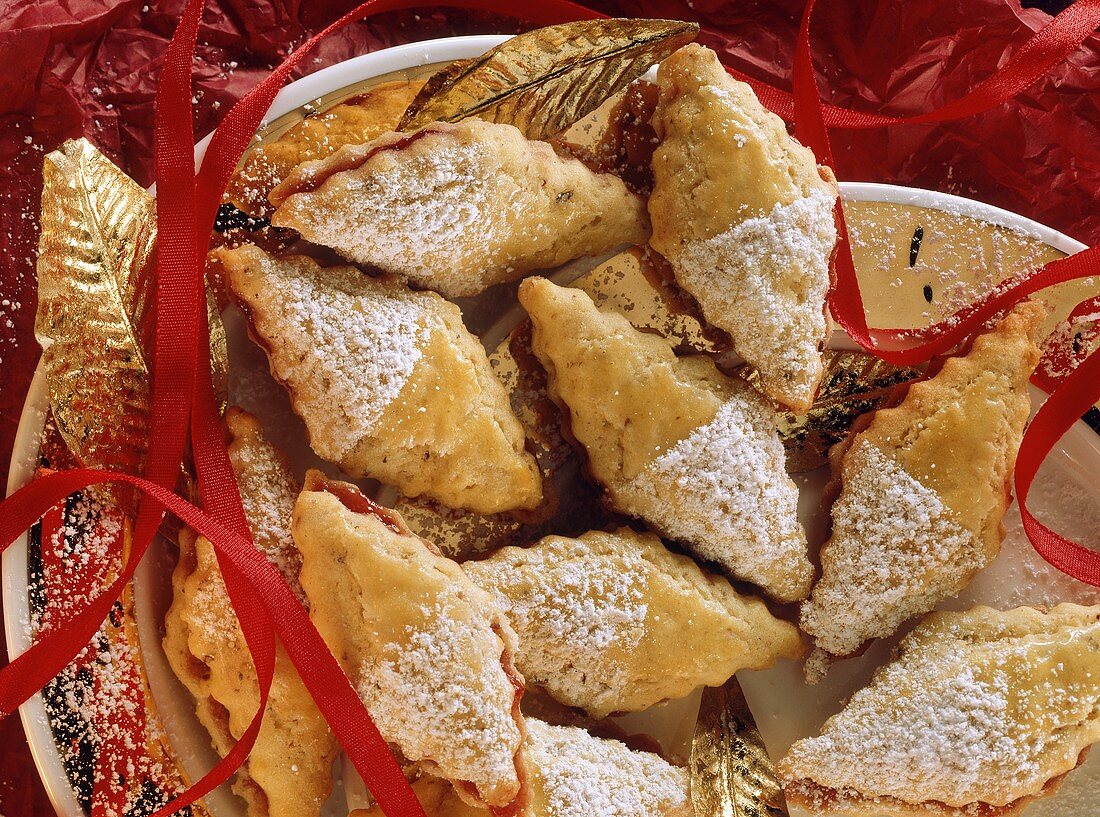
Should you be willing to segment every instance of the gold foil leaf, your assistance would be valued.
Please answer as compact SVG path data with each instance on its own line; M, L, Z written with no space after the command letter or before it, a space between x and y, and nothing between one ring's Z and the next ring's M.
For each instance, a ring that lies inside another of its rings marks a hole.
M665 20L602 19L574 22L542 28L516 36L477 58L449 66L428 82L403 115L398 130L413 130L434 121L456 121L470 116L517 126L530 139L543 139L567 128L677 49L695 39L699 30L696 24Z
M919 369L892 365L866 353L851 351L825 350L825 370L819 395L806 416L783 411L778 414L779 433L786 447L788 471L795 473L810 471L827 464L829 449L846 436L850 427L858 417L881 406L898 385L916 380L922 374ZM739 371L743 377L757 386L758 374L748 366Z
M704 689L690 752L690 794L695 817L784 817L788 814L783 793L771 761L739 684L735 678L731 678L724 686Z
M38 262L39 302L35 331L42 348L53 416L68 447L85 466L110 467L139 474L147 447L150 399L148 325L144 319L152 293L156 224L155 200L84 139L68 141L45 158Z
M35 330L42 348L52 414L65 443L83 465L141 473L147 448L151 402L150 384L151 316L156 236L155 199L135 183L85 139L69 140L45 158L38 265L39 301ZM207 292L215 389L226 381L227 362L224 329L211 294Z

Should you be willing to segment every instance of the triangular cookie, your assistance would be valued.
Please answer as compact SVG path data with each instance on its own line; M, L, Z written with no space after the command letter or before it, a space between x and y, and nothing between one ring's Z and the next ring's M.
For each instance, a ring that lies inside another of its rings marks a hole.
M520 286L520 299L533 321L533 350L548 371L551 394L568 408L572 434L586 450L592 475L606 488L610 502L618 511L641 518L667 537L684 542L696 555L718 563L734 577L756 583L773 597L787 602L806 598L813 576L804 533L797 516L797 489L785 470L785 452L776 432L774 408L742 380L724 377L705 356L676 357L665 339L636 330L621 314L599 312L590 298L580 290L559 287L542 278L530 278Z
M848 817L1004 817L1017 813L1033 798L1053 792L1063 775L1077 767L1083 751L1100 737L1100 608L1063 604L1045 614L1027 607L1005 612L979 607L964 613L933 613L899 644L897 659L878 670L868 686L856 692L842 711L827 721L818 737L797 741L778 767L789 800L815 815L844 815Z
M689 784L687 770L672 765L653 753L633 750L618 741L594 737L581 728L551 725L528 717L527 758L531 780L529 801L520 814L524 817L689 817L693 814L688 789ZM424 776L412 786L428 817L490 817L489 811L473 807L462 801L447 782ZM377 806L370 809L353 811L349 817L383 817Z
M659 99L652 122L660 140L652 161L655 185L649 204L653 225L652 246L670 261L678 284L695 298L708 321L729 334L739 355L759 371L765 394L801 413L811 406L823 373L821 352L830 330L825 298L830 284L830 260L836 240L833 207L839 191L830 170L817 166L812 153L788 136L784 123L760 104L750 87L729 77L713 51L692 43L669 56L658 68Z
M195 697L197 714L221 755L226 754L249 724L259 703L257 681L249 652L228 597L212 544L185 528L180 537L180 559L173 573L173 603L165 618L165 652L176 675ZM268 705L254 748L234 783L234 791L246 800L248 817L317 817L332 788L332 766L339 746L280 644ZM264 437L258 421L246 412L231 407L225 416L230 435L229 454L255 545L276 565L293 588L301 593L299 582L300 559L290 534L290 517L299 489L283 457Z
M292 533L304 560L300 580L310 601L311 619L355 686L383 737L399 749L404 758L454 782L470 802L504 808L518 796L521 788L523 724L518 705L523 683L511 664L516 637L491 597L467 579L458 565L409 532L400 516L371 502L352 485L330 481L312 470L294 508Z
M821 550L822 576L802 610L802 626L822 653L837 657L856 653L866 641L891 634L906 620L930 611L938 602L959 592L998 553L1003 535L1001 520L1010 498L1009 481L1030 409L1028 380L1040 357L1036 337L1046 309L1027 301L1008 314L995 329L977 337L967 355L949 358L934 377L911 386L899 406L877 411L829 456L841 491L832 509L833 533ZM811 675L822 669L811 665Z
M803 642L795 626L773 617L761 600L739 594L725 579L705 573L690 558L670 552L655 535L624 528L612 533L591 531L578 538L549 536L526 548L504 547L487 559L463 565L468 576L495 596L520 639L515 663L530 684L540 685L564 705L583 708L594 717L645 709L664 700L680 698L702 685L719 686L741 669L767 669L778 657L799 658L803 652Z
M308 240L333 249L350 260L401 276L413 283L452 296L474 295L494 284L519 278L531 270L553 268L580 256L601 254L623 244L644 243L650 234L645 202L614 175L595 173L576 159L559 157L548 143L527 140L516 127L470 118L456 124L433 123L412 134L388 134L366 145L344 147L328 159L303 164L272 192L271 199L279 208L271 220L276 226L293 228Z
M368 476L395 486L409 497L427 494L448 505L488 513L536 506L541 500L541 478L533 457L526 451L523 431L480 343L464 327L459 309L434 293L412 291L396 280L371 278L350 267L323 268L306 256L272 257L253 245L215 251L232 295L248 318L251 332L267 352L273 376L288 388L295 408L306 424L314 452L355 476Z

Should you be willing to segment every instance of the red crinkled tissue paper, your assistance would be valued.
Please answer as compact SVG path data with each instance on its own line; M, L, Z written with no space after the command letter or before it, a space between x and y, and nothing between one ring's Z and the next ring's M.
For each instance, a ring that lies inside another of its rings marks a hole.
M0 477L5 481L13 436L39 350L33 336L38 206L43 156L67 138L84 134L143 185L151 181L154 90L165 48L182 9L180 0L145 4L140 0L1 0L0 11L0 199ZM1100 243L1100 213L1094 201L1100 184L1100 37L1094 35L1071 58L1010 102L981 115L942 126L899 126L882 130L834 132L833 145L840 179L908 184L976 198L1035 218L1090 244ZM958 97L990 73L1050 17L1045 11L1004 0L822 0L815 17L814 50L825 100L858 110L902 114L928 109ZM226 109L294 47L355 4L348 2L257 2L210 0L204 19L195 68L197 133L209 132ZM641 0L588 4L608 14L698 20L703 26L702 42L720 51L727 64L756 78L787 88L802 0ZM426 8L420 13L387 14L347 28L323 42L302 73L396 43L458 34L520 31L525 23L484 14ZM0 813L30 817L51 815L15 717L0 722Z

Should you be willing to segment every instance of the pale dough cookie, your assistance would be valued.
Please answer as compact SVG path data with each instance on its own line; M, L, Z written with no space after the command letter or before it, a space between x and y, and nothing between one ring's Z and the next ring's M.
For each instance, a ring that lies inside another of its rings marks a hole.
M601 313L583 291L557 286L540 277L524 280L519 295L533 322L533 350L547 370L551 395L567 407L573 436L586 449L591 475L606 488L609 501L618 511L641 518L665 536L684 542L697 556L717 563L734 577L756 583L777 600L792 601L807 597L814 570L808 559L806 537L797 516L797 489L785 470L785 453L776 431L775 413L770 403L741 380L725 377L706 356L676 357L665 338L637 331L620 313Z
M580 256L603 254L619 245L644 243L650 235L645 202L614 175L595 173L576 159L559 157L547 143L528 140L513 126L468 119L456 124L434 123L412 134L388 134L369 144L343 148L327 160L303 164L272 192L271 201L279 207L271 222L277 226L293 228L311 242L334 249L348 259L399 275L412 283L451 296L474 295L497 283L519 278L531 270L553 268Z
M1100 608L1063 604L1045 614L1029 607L1003 612L981 607L962 613L932 613L900 644L897 659L878 670L868 686L856 692L843 710L825 723L819 736L797 741L777 767L789 800L816 815L857 817L1003 817L1020 812L1032 799L1054 792L1062 776L1077 767L1083 751L1100 737Z
M273 376L287 387L296 411L306 423L313 451L355 476L369 476L394 486L407 496L427 494L450 506L485 513L535 507L542 500L541 477L533 457L525 449L524 433L479 341L465 329L459 308L433 293L412 291L397 280L371 278L350 267L323 268L306 256L274 257L248 244L234 250L220 249L212 256L221 264L230 293L248 317L251 333L266 350Z
M831 464L841 487L832 509L833 533L821 550L822 576L802 610L801 627L814 638L818 652L809 668L810 675L820 674L829 657L855 654L867 640L892 634L904 621L930 611L941 600L956 594L998 554L1003 536L1001 521L1010 498L1009 483L1030 407L1028 380L1039 359L1037 335L1046 312L1041 305L1026 301L1006 316L995 329L977 337L967 355L949 358L935 376L909 387L904 400L894 408L883 409L858 423L847 441L830 452Z
M258 146L246 154L241 166L230 180L225 198L239 209L255 217L270 217L276 209L267 201L269 193L303 162L326 158L345 145L365 143L393 130L408 106L423 85L422 81L402 81L383 83L316 115L308 116L271 142Z
M697 300L708 322L728 333L738 354L759 371L764 393L797 412L806 412L813 401L823 373L822 351L830 330L825 298L830 284L830 260L836 240L833 209L839 190L830 170L817 166L812 153L789 136L783 122L760 104L750 87L729 77L712 50L692 43L673 54L658 67L659 98L652 122L660 141L652 160L655 185L648 205L653 224L652 246L669 260L678 283Z
M618 741L598 738L579 728L553 726L529 717L526 722L528 728L527 757L531 780L529 804L521 813L525 817L689 817L693 814L688 791L688 775L686 770L671 765L656 754L632 750ZM462 800L447 782L424 776L412 786L428 817L490 817L490 811L471 806ZM383 817L377 806L370 809L353 811L349 817Z
M259 702L257 681L246 643L231 606L212 545L186 528L180 535L180 558L172 577L174 598L166 617L164 649L175 674L195 697L198 719L209 732L217 752L225 756L251 721ZM317 817L332 788L332 766L339 746L283 649L279 644L269 701L255 745L233 786L235 792L247 801L247 817ZM257 419L232 407L225 416L231 437L229 453L254 541L299 594L300 559L290 534L290 518L298 488L283 457L264 438Z
M670 552L657 536L624 528L612 533L591 531L578 538L548 536L528 548L506 547L484 560L463 565L472 580L495 595L520 639L515 663L530 684L540 685L563 704L585 709L593 717L645 709L664 700L683 697L700 685L719 686L740 670L769 668L778 657L800 658L804 649L797 628L772 616L761 600L740 594L723 578L705 573L690 558Z
M311 470L293 511L292 533L303 558L301 583L310 601L311 619L357 689L382 736L408 761L454 782L468 802L502 808L511 803L521 792L523 724L518 705L522 682L511 663L516 637L493 599L469 580L458 565L408 530L400 516L371 502L352 485L331 481Z

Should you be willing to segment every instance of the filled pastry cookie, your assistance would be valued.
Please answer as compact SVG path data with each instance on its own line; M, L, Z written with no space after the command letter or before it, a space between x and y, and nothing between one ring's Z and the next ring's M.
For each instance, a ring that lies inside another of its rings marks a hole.
M797 412L809 410L823 373L821 353L829 331L826 297L830 282L830 261L836 239L833 209L839 190L830 170L817 165L812 152L788 136L784 123L760 104L750 87L729 77L714 52L695 44L683 47L660 64L657 76L659 96L652 122L660 141L653 156L654 189L648 204L653 226L651 245L669 260L678 283L695 298L708 322L728 333L738 354L759 371L764 393Z
M671 765L656 754L633 750L618 741L593 737L583 729L550 725L534 718L527 718L526 754L530 776L529 801L520 813L524 817L689 817L693 814L688 791L687 771ZM471 806L460 799L448 782L424 776L412 786L428 817L489 817L489 811ZM374 808L352 812L351 817L382 817L381 809Z
M467 579L458 565L409 532L399 515L372 502L350 484L333 482L311 470L293 511L292 533L302 556L301 583L310 601L311 619L355 686L383 737L409 762L453 782L466 801L498 808L512 803L521 792L523 724L518 705L523 683L512 664L516 637L491 597Z
M586 450L591 474L606 490L610 504L619 511L642 519L667 537L684 542L697 556L715 562L734 577L756 583L774 598L789 602L807 597L813 577L805 535L797 516L797 489L785 470L785 451L776 434L774 408L745 382L723 376L705 356L676 357L664 338L636 330L621 314L601 313L587 295L579 290L559 287L540 277L522 283L519 296L533 323L533 349L547 371L551 394L568 409L571 433Z
M764 669L779 657L798 658L804 649L796 627L773 617L761 600L738 594L725 579L704 573L690 558L669 552L655 535L624 528L612 533L593 531L576 538L549 536L528 548L505 547L483 561L467 563L463 568L473 581L495 595L520 639L515 663L528 682L542 687L563 704L585 709L593 717L644 709L664 700L683 697L700 685L719 686L740 669Z
M479 342L464 327L459 309L432 292L413 292L397 280L369 278L352 267L324 268L305 256L272 257L253 245L215 251L229 290L249 319L250 331L266 350L273 376L288 388L294 407L305 422L314 452L355 476L368 476L392 485L408 496L426 494L448 505L488 513L536 506L541 500L541 477L533 457L526 451L523 432Z
M255 217L269 217L275 210L268 200L271 190L281 182L299 165L305 162L326 158L345 145L368 142L395 128L405 110L423 85L422 81L396 81L383 83L316 115L307 117L273 141L259 146L247 153L241 166L231 179L226 192L226 199L241 210Z
M869 686L856 692L844 709L826 722L819 736L797 741L779 767L788 798L815 815L845 815L875 817L1001 817L1017 813L1032 799L1052 792L1062 776L1077 767L1082 752L1100 737L1100 608L1063 603L1046 614L1028 607L1005 612L980 607L964 613L933 613L899 644L897 659L877 671Z
M644 243L650 234L645 202L614 175L594 173L576 159L559 157L547 143L527 140L514 126L467 119L457 124L433 123L412 134L388 134L365 145L344 147L328 159L303 164L270 194L278 209L271 221L277 226L293 228L311 242L334 249L348 259L401 276L413 284L453 296L475 295L495 283L516 279L534 269L552 268L580 256L601 254L619 245Z
M224 756L251 722L259 702L258 684L248 649L229 600L213 547L207 540L186 529L180 535L180 559L173 573L173 603L166 616L164 648L173 671L194 697L198 719L209 732L216 750ZM248 817L317 817L332 788L332 766L339 746L283 649L279 644L269 701L256 742L233 787L246 802ZM256 418L232 407L225 416L231 439L229 454L255 545L277 566L292 588L301 594L299 582L300 559L290 535L290 517L299 489L282 456L266 441Z
M939 601L957 593L997 555L1003 537L1002 518L1010 498L1009 482L1030 408L1028 380L1040 357L1035 338L1046 312L1038 303L1025 302L1014 309L992 330L977 337L967 355L947 359L935 377L910 386L901 404L875 413L829 456L841 491L832 509L833 532L821 551L822 575L801 612L802 628L813 637L818 651L807 672L819 675L828 656L854 655L866 641L891 634L906 620L930 611Z

